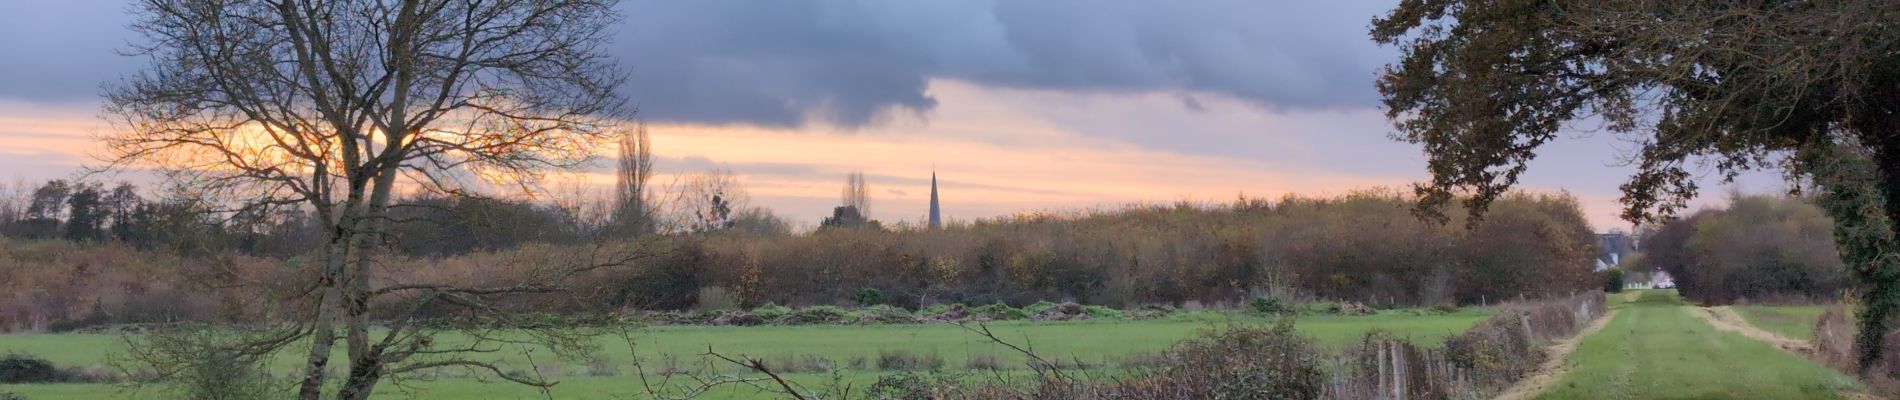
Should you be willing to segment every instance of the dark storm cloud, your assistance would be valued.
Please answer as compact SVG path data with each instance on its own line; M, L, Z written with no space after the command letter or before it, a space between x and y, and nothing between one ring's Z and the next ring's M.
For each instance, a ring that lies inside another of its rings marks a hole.
M633 80L622 89L647 117L656 121L793 127L821 121L852 127L875 122L891 113L927 113L937 102L925 93L930 78L959 79L987 86L1102 92L1188 91L1227 94L1266 108L1327 109L1372 106L1371 76L1389 54L1364 38L1367 20L1389 6L1383 2L1282 2L1227 0L1154 1L1138 0L938 0L878 1L628 0L621 5L626 17L609 49L631 70ZM136 69L145 61L113 54L133 38L123 3L98 1L4 1L0 11L0 97L40 101L93 101L102 85Z
M624 89L649 119L674 122L735 123L790 127L817 121L853 126L874 122L889 112L928 112L937 103L924 92L929 78L961 79L988 86L1103 92L1192 91L1226 94L1272 109L1327 109L1372 107L1371 77L1388 54L1364 37L1368 20L1389 6L1383 2L1302 2L1081 0L1003 1L929 0L894 2L842 0L780 2L731 0L694 1L638 0L624 3L627 21L613 49L633 71L632 83Z

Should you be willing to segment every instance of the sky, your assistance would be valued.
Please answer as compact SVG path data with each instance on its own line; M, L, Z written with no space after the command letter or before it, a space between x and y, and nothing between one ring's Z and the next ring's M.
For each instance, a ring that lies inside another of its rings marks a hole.
M1398 51L1367 39L1369 21L1394 6L1393 1L1321 1L945 0L871 1L627 0L608 50L631 75L620 91L649 123L661 184L682 173L712 169L731 170L757 204L804 224L813 224L837 204L846 173L863 170L871 187L873 217L889 221L918 221L926 214L930 174L939 175L945 217L965 220L1027 212L1113 208L1130 203L1230 200L1238 196L1333 195L1364 188L1402 188L1426 178L1423 153L1414 145L1395 141L1372 84L1382 66L1397 59ZM110 127L99 118L100 87L141 69L146 60L118 55L134 39L123 3L105 0L0 2L0 76L0 179L32 181L72 177L99 152L92 138ZM1534 161L1521 187L1534 191L1566 191L1578 197L1596 230L1620 228L1617 186L1635 170L1622 161L1635 147L1626 140L1581 123ZM1706 172L1702 206L1721 201L1726 191L1772 192L1785 186L1774 175L1748 175L1735 185L1722 185ZM588 183L611 182L605 175L591 175Z

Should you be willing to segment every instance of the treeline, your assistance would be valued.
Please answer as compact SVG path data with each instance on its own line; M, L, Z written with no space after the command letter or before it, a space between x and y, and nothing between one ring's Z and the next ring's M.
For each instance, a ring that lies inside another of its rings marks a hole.
M1839 295L1849 284L1832 236L1833 222L1822 210L1802 199L1776 196L1736 196L1727 208L1704 210L1644 231L1641 241L1642 254L1635 266L1647 271L1663 270L1673 277L1681 295L1698 302L1722 304L1745 300L1830 299Z
M1481 222L1425 223L1412 214L1412 198L1394 192L1370 191L1326 198L1292 196L1276 201L1248 199L1228 203L1133 206L1115 211L1025 215L954 224L939 230L831 227L804 233L731 229L654 234L624 239L588 238L527 214L438 224L435 231L406 231L398 235L438 235L438 248L497 250L439 257L430 246L411 248L378 263L378 274L390 281L480 285L482 280L531 273L538 266L596 248L637 248L648 255L627 268L598 271L572 290L575 298L519 299L514 306L537 311L585 311L749 308L772 304L793 306L885 304L913 309L934 304L1007 304L1019 307L1044 300L1126 307L1155 304L1178 306L1238 306L1256 298L1355 302L1380 307L1494 303L1504 299L1551 297L1590 290L1601 284L1591 271L1596 242L1574 199L1564 195L1513 195L1497 203ZM259 296L220 289L244 282L299 282L310 278L307 258L222 253L192 254L138 249L130 244L15 240L0 243L1 324L18 329L64 328L105 323L190 319L240 321L264 314ZM572 234L584 244L509 245ZM453 211L461 207L531 208L459 202L452 206L420 209Z
M909 307L937 303L987 304L1001 302L1019 306L1042 300L1067 300L1120 307L1145 304L1234 304L1256 296L1360 302L1377 306L1474 304L1507 298L1575 293L1599 285L1591 270L1596 240L1574 199L1564 195L1514 195L1496 204L1483 220L1468 227L1462 219L1440 224L1420 220L1412 212L1412 198L1392 192L1369 191L1328 198L1290 196L1276 202L1249 198L1222 205L1135 206L1119 210L1068 215L1029 215L976 221L936 230L873 230L827 229L809 234L768 239L716 235L696 244L694 265L677 269L681 290L695 287L730 294L740 306L771 302L796 305L848 303L857 291L873 288L894 305ZM685 303L645 304L665 308L692 306ZM680 293L669 298L706 300Z
M323 237L315 213L300 205L239 208L228 206L242 202L198 198L187 193L163 193L152 197L128 182L109 187L99 183L51 180L38 185L0 185L0 236L22 240L61 240L96 243L119 242L143 251L160 251L191 255L237 254L284 259L315 250ZM652 222L642 222L641 231L614 226L612 221L599 215L605 205L580 202L540 202L482 197L436 195L403 197L392 205L390 230L384 239L390 249L411 256L448 256L515 248L528 243L577 244L608 235L630 235L654 230Z

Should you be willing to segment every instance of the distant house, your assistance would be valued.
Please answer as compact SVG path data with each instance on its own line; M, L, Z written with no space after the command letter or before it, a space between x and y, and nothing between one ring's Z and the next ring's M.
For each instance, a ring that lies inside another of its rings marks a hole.
M1665 271L1656 271L1651 273L1632 273L1628 275L1624 285L1625 289L1669 289L1676 288L1672 277Z
M1598 244L1599 254L1595 261L1595 270L1600 272L1613 268L1620 264L1622 260L1636 251L1636 242L1634 236L1622 231L1612 231L1598 234Z

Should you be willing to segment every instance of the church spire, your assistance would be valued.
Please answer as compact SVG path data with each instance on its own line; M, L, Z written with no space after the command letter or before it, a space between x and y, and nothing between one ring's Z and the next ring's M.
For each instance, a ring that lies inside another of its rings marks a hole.
M931 182L929 212L929 228L933 230L941 229L941 216L936 173L933 168Z

